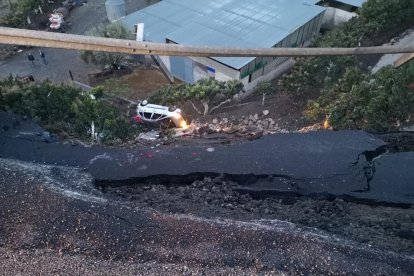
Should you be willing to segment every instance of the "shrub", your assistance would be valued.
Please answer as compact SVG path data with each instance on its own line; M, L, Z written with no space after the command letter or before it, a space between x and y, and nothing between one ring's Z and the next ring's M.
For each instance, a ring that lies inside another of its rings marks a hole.
M404 30L409 22L413 22L414 16L414 6L411 0L368 0L363 5L359 12L359 17L352 19L341 26L328 32L324 35L316 39L313 44L314 47L356 47L361 43L364 45L370 45L374 42L382 42L395 34ZM305 96L310 87L320 89L325 87L329 87L342 77L347 68L358 66L357 60L353 57L317 57L319 58L299 59L289 74L287 74L281 79L280 84L283 91L297 97L301 97ZM378 35L382 38L378 40Z
M0 21L0 25L11 27L19 28L23 26L27 17L28 14L40 5L44 1L38 0L19 0L14 3L10 2L9 1L10 8L10 12L6 17L1 19Z
M307 117L313 119L319 119L326 115L329 119L329 123L336 129L363 129L375 131L386 131L398 129L401 124L406 124L412 121L414 114L414 93L408 86L414 79L414 64L410 63L404 67L396 69L389 66L382 69L375 75L364 74L362 71L356 68L348 69L344 75L345 76L329 89L323 90L319 99L315 102L310 103L308 110L306 113Z
M97 52L91 51L83 51L80 56L82 60L86 63L90 63L101 66L102 68L109 67L115 65L119 65L123 62L127 55L120 53ZM124 25L116 23L111 23L113 24L101 25L88 31L86 35L98 37L108 38L127 39L133 39L133 35Z
M62 131L82 139L86 139L90 137L91 131L91 123L94 122L96 130L100 135L102 142L108 142L118 139L125 140L139 131L138 127L133 125L120 114L119 110L103 101L99 100L93 100L89 93L85 93L79 89L67 85L57 86L47 82L43 82L39 84L25 84L17 80L11 80L10 78L0 82L0 109L12 111L32 118L47 128ZM99 93L100 88L91 92Z
M192 104L193 108L200 114L206 115L211 113L226 103L230 102L233 96L240 92L244 86L240 82L234 80L225 82L223 81L218 81L212 78L205 78L207 79L202 79L193 84L182 84L175 86L168 86L158 91L155 95L150 98L150 101L159 104L171 104L171 105L188 101ZM194 103L193 101L199 101L203 106L204 110L200 111Z

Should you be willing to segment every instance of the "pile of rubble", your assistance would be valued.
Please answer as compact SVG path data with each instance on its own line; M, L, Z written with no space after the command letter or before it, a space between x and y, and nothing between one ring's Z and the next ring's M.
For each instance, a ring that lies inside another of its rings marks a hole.
M234 119L223 118L220 120L216 118L210 123L203 124L199 122L192 122L189 130L178 133L180 136L185 134L203 136L210 135L216 133L232 134L238 137L257 138L263 135L278 133L288 133L288 131L281 128L271 117L265 117L269 114L269 110L264 110L261 115L257 114L242 117L238 120Z

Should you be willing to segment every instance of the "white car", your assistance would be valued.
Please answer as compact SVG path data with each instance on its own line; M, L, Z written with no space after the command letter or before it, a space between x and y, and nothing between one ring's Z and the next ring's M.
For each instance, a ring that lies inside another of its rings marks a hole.
M159 123L165 120L171 120L177 128L188 128L188 124L184 118L183 118L181 110L177 108L170 108L166 106L157 105L153 104L150 104L145 100L138 104L137 109L137 115L143 122L154 123Z

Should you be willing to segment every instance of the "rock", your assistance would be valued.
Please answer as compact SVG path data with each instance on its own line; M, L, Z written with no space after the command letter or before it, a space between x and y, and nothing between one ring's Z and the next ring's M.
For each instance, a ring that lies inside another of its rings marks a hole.
M238 129L238 133L242 134L246 133L246 126L242 126Z
M257 121L259 119L259 115L258 114L254 114L253 118Z
M208 153L209 152L214 152L215 149L211 147L210 147L206 149Z
M253 134L262 132L264 130L259 127L251 125L250 125L245 127L245 131Z
M160 132L158 131L149 131L151 132L144 133L140 133L138 137L138 138L142 140L153 141L159 138Z
M263 110L262 113L265 117L266 116L270 113L269 110Z
M218 119L216 118L215 117L212 121L213 124L218 124Z
M228 119L227 118L223 118L222 121L223 124L227 124L228 123Z
M238 131L240 129L237 127L225 127L227 128L223 128L222 131L223 132L227 134L232 134Z
M210 134L214 133L216 131L212 130L209 126L203 126L199 128L197 132L198 132L199 135L203 135Z

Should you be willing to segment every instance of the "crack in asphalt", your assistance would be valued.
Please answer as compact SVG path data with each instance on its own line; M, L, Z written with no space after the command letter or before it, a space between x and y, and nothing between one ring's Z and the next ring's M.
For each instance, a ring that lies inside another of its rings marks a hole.
M357 190L353 190L352 192L361 193L365 193L371 191L371 183L374 178L376 171L376 161L380 159L383 155L389 152L387 148L387 145L379 147L373 151L366 151L358 155L357 162L356 160L355 166L359 164L361 154L365 157L365 163L362 169L364 176L366 179L366 187L362 189Z

